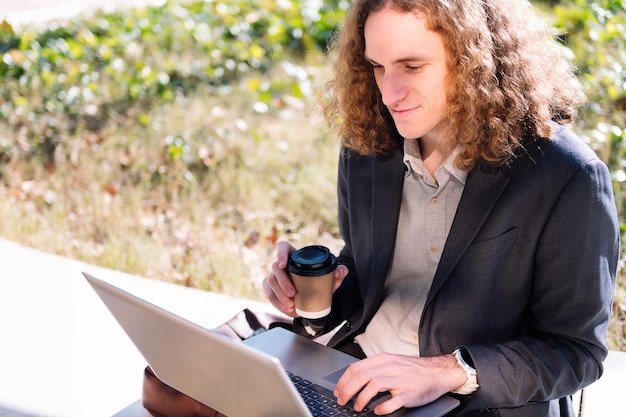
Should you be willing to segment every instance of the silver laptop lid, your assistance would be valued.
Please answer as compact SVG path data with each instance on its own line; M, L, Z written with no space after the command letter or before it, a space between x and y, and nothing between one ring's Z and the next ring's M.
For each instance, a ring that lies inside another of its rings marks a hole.
M89 274L82 273L141 353L157 376L165 383L193 398L229 416L246 417L311 417L310 413L291 382L278 359L243 344L233 341L175 315Z

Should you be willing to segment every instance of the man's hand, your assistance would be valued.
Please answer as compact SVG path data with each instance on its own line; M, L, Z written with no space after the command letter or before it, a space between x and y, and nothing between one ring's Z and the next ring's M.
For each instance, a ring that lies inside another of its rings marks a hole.
M272 270L263 282L263 290L264 294L270 303L281 312L291 317L296 317L294 298L296 290L291 280L287 269L289 256L296 250L293 246L284 241L279 243L277 251L277 259L272 265ZM335 291L341 284L343 280L348 274L348 268L344 265L338 265L335 271L335 277L333 291Z
M334 393L340 405L344 405L356 395L354 410L361 411L379 392L389 392L392 398L377 406L373 411L378 415L384 415L389 414L403 407L415 407L427 404L445 394L462 386L467 381L467 376L457 363L452 354L441 356L424 358L381 353L352 364L338 382Z

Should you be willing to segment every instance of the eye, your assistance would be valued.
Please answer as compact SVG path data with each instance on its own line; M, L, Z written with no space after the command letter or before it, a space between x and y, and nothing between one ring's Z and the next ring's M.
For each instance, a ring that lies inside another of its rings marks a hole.
M384 66L375 64L371 64L371 72L374 77L378 79L378 78L383 77L385 73L385 69Z
M383 67L383 66L377 63L376 62L366 58L366 62L370 67L372 70L376 71L384 68Z
M412 72L418 72L422 70L423 69L423 65L408 65L405 67L407 71Z

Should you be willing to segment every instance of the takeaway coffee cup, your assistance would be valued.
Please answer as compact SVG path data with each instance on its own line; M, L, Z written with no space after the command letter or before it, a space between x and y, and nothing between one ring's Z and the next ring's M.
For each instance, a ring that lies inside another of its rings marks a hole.
M296 313L304 318L315 319L324 317L330 313L332 300L334 274L337 264L336 258L327 247L317 245L304 247L292 253L289 259L288 268L292 281L296 289L296 294L294 298Z

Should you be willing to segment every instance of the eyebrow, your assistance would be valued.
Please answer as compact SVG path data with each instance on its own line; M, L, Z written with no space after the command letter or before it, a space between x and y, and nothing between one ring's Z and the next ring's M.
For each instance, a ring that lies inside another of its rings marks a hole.
M409 56L401 58L400 58L393 61L392 64L400 64L410 62L424 62L428 60L424 57L416 56ZM376 65L380 65L378 62L372 59L365 54L364 55L364 59L370 63Z

